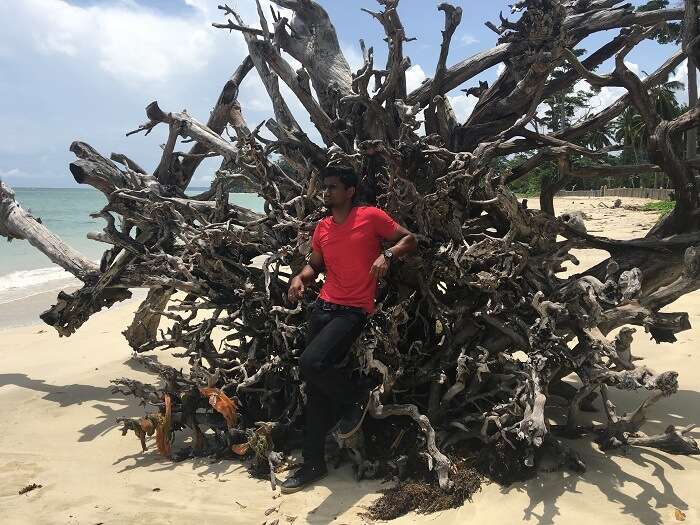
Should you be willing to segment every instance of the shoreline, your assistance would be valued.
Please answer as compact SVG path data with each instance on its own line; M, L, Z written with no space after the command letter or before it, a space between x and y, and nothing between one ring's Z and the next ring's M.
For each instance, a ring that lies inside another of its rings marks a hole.
M0 334L10 329L28 327L34 327L42 325L49 328L40 318L40 315L54 304L57 296L60 291L71 293L80 288L80 286L73 286L59 287L49 290L37 292L27 296L11 300L4 303L0 304L0 309L3 313L0 317Z
M0 335L11 330L21 328L42 328L54 330L51 326L47 325L40 319L40 315L56 303L57 294L61 291L72 293L82 287L73 283L73 285L61 286L44 291L39 291L27 296L0 303ZM134 301L140 302L147 295L145 290L137 289L132 291L131 298L116 304L108 310L115 310L130 307Z

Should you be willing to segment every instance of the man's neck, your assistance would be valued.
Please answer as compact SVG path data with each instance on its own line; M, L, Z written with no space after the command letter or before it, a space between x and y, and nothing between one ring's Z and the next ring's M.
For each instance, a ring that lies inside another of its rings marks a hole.
M347 218L349 214L353 207L352 201L347 203L341 206L333 207L331 211L333 216L333 220L338 224L343 223Z

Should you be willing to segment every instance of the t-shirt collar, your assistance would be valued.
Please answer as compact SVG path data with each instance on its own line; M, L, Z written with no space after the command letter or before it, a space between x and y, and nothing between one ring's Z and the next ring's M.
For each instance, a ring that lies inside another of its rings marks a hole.
M330 217L331 221L330 221L333 226L337 227L341 227L347 224L354 213L356 213L357 207L358 206L353 206L349 212L345 220L341 223L340 224L336 222L332 213L331 213Z

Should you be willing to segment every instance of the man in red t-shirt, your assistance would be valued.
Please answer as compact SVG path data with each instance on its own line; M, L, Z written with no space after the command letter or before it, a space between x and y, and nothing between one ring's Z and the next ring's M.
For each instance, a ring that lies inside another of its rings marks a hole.
M306 385L306 425L303 451L304 465L282 484L281 491L287 493L295 492L326 475L324 446L327 432L340 420L337 431L340 438L348 438L360 428L369 403L369 387L360 381L353 381L348 372L337 366L344 358L366 323L367 315L373 313L377 280L385 275L393 258L402 256L415 250L417 243L414 236L382 210L371 206L355 206L354 201L358 183L357 175L349 167L330 167L322 173L324 188L324 203L332 213L317 224L312 241L312 252L308 264L291 280L288 295L291 301L296 302L303 296L306 286L314 281L321 270L327 275L311 314L307 345L300 358L301 373ZM382 251L381 241L391 243L391 247Z

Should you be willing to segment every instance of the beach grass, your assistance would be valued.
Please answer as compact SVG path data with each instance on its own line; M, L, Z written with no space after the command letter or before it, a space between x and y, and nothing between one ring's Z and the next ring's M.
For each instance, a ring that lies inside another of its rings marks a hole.
M644 204L641 208L642 211L654 211L658 213L662 216L664 216L671 212L675 207L675 201L655 201L648 203Z

